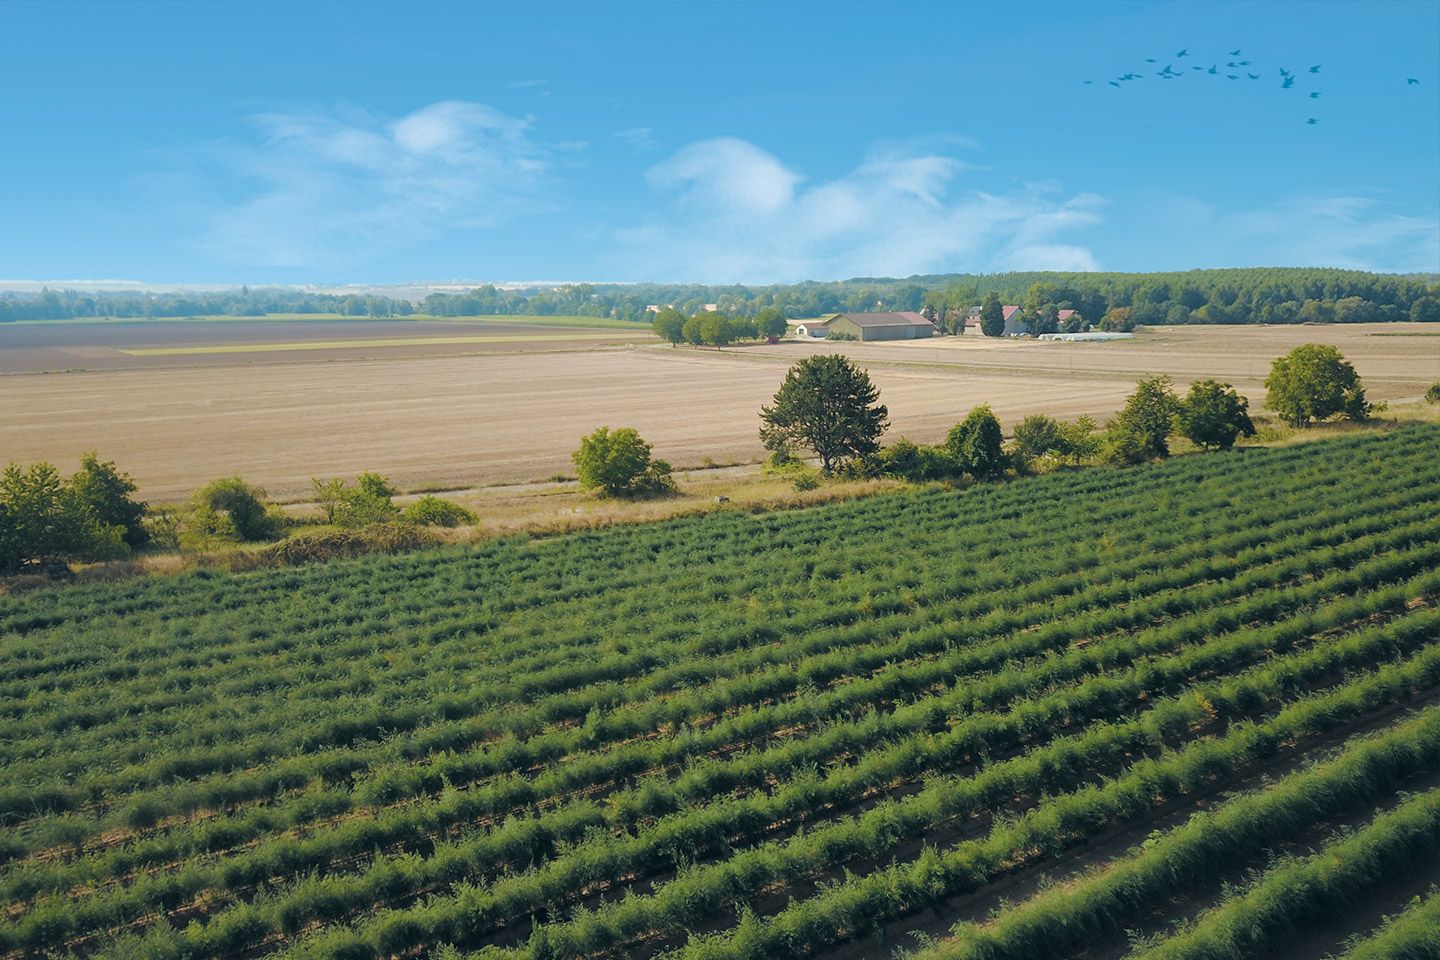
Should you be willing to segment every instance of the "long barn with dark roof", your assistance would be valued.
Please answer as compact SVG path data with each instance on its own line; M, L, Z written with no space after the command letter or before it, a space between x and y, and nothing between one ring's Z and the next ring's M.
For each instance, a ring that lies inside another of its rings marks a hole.
M857 340L868 341L914 339L929 338L936 334L935 326L918 312L897 312L893 313L857 313L839 314L828 321L830 336L837 334L847 335Z

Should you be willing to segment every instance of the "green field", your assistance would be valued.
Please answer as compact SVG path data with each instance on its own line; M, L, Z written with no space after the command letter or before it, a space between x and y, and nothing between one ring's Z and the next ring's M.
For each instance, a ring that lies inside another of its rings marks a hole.
M684 957L689 958L886 957L926 936L929 958L1320 956L1357 932L1368 957L1427 937L1433 898L1383 926L1440 872L1440 427L1422 426L1273 449L1190 456L1133 469L1094 468L960 490L922 489L800 511L713 513L699 518L247 574L197 573L0 596L0 675L6 736L0 744L0 955L139 957ZM1284 953L1299 929L1324 941L1317 954Z

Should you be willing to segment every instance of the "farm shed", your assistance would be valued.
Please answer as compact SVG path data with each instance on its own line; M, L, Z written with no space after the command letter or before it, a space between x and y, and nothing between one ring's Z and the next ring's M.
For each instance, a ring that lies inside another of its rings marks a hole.
M1002 312L1005 324L1002 336L1011 336L1029 331L1022 319L1021 308L1017 305L1003 305ZM980 307L973 307L967 313L965 325L967 332L981 333L980 318Z
M934 336L936 331L933 324L919 313L913 312L892 313L862 313L840 314L830 320L828 326L831 333L842 333L862 341L899 340L928 338Z
M800 338L824 338L828 336L829 330L829 326L828 322L802 322L796 326L796 336Z

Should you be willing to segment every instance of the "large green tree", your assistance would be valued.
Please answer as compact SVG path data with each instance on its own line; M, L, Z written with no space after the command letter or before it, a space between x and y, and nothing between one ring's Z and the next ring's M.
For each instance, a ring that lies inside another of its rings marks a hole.
M124 542L132 547L140 545L148 541L148 533L143 522L147 506L130 496L138 489L131 477L119 471L114 462L100 462L95 451L82 456L81 469L72 477L71 488L90 508L99 522L105 525L122 528Z
M877 403L879 393L866 374L842 354L812 356L792 365L771 406L762 407L760 437L766 448L773 451L789 451L796 447L809 448L820 458L823 473L829 475L837 467L853 459L873 454L879 447L879 438L888 426L888 412L886 406Z
M1178 408L1178 419L1182 433L1195 444L1208 449L1227 449L1233 446L1239 436L1253 437L1256 432L1248 413L1248 400L1240 396L1231 385L1208 379L1194 383Z
M996 293L992 291L984 300L980 314L980 330L986 337L997 337L1003 335L1005 326L1003 307Z
M773 307L767 307L760 310L754 318L759 335L769 338L778 338L784 335L788 328L784 314L780 309Z
M674 345L684 342L685 338L683 330L685 322L685 316L672 307L667 306L660 309L656 314L652 322L652 330L658 336Z
M572 457L581 486L606 496L635 497L658 494L673 489L670 464L661 460L651 460L651 445L644 441L635 429L627 427L612 431L607 427L601 427L592 433L582 438L579 448L573 452Z
M1173 429L1179 403L1173 391L1170 377L1158 376L1140 380L1136 389L1127 399L1126 405L1111 424L1106 437L1106 459L1116 463L1139 463L1168 456L1169 451L1167 439Z
M1299 346L1286 355L1275 360L1265 383L1267 390L1266 405L1290 426L1299 427L1340 414L1354 420L1365 420L1372 410L1356 370L1334 346L1313 343Z

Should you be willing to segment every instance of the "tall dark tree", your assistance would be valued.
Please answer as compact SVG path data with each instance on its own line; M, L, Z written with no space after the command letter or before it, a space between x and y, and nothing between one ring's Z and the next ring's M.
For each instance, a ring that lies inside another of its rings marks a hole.
M837 467L853 459L874 453L879 447L879 438L888 426L888 408L877 403L879 393L866 374L842 354L812 356L800 361L790 369L771 406L762 407L760 437L766 448L773 451L789 451L796 447L807 447L819 457L823 473L829 475Z
M983 302L980 317L980 329L985 336L996 337L1003 335L1005 324L1003 307L997 295L992 291Z
M1003 437L1000 423L987 404L973 409L962 422L953 427L946 436L946 448L951 458L961 470L977 479L986 479L999 476L1008 464L1002 448Z

